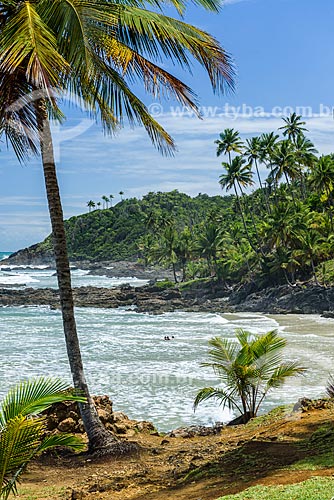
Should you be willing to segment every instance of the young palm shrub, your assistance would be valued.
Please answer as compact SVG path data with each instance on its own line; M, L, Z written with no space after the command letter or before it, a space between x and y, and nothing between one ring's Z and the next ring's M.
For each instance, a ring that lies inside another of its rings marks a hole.
M209 352L210 362L202 363L202 366L210 366L221 380L223 387L216 388L210 387L204 388L199 391L194 402L194 409L202 402L209 399L217 399L221 405L237 410L240 414L244 423L256 416L261 405L269 391L282 385L288 377L302 374L306 369L293 362L289 363L282 363L282 351L286 344L286 340L278 335L276 330L270 331L263 335L254 335L247 331L241 329L236 332L236 341L217 337L213 338L208 342L211 347Z
M65 446L77 451L82 450L85 445L81 439L70 434L61 434L45 436L46 426L46 418L40 414L54 403L71 400L85 403L85 398L77 395L72 391L68 389L67 384L58 379L40 377L33 380L20 383L11 389L3 401L0 408L0 500L6 500L11 493L16 493L16 485L28 462L38 454L45 450L59 446Z

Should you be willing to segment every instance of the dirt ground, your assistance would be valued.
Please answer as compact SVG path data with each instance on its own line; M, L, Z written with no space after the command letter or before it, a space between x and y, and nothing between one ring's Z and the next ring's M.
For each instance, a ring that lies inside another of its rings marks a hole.
M301 413L289 413L276 411L270 415L250 422L245 426L225 427L219 435L187 438L175 438L139 433L131 439L139 443L141 451L134 456L120 459L107 458L91 459L85 455L47 456L30 465L22 480L17 498L21 500L100 500L104 499L121 500L211 500L230 493L236 493L251 486L261 484L270 485L296 483L314 476L333 476L334 488L334 464L314 470L294 470L291 466L298 461L333 449L334 442L333 407Z

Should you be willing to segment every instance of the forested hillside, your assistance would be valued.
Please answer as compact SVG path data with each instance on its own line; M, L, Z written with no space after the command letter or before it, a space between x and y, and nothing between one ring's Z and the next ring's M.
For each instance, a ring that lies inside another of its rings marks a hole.
M227 219L231 217L231 209L233 205L233 197L224 197L220 196L210 197L205 194L199 194L195 199L176 190L168 193L149 193L140 200L136 198L126 199L114 206L106 209L98 209L82 215L73 217L65 222L69 254L72 260L88 259L95 260L135 260L143 256L143 243L149 235L156 231L156 226L167 227L172 221L181 230L187 227L194 229L204 222L209 215L215 213L224 213ZM48 236L44 241L30 248L32 254L46 256L52 256L51 236Z

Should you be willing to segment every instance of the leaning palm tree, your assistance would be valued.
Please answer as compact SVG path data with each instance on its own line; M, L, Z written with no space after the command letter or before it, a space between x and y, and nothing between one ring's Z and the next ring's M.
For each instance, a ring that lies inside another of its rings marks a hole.
M304 373L305 369L294 362L283 363L282 351L286 344L286 340L278 335L276 329L263 335L255 335L241 329L236 332L236 340L216 337L209 341L210 349L209 353L210 361L201 364L203 366L212 368L224 386L216 388L210 387L201 389L196 396L194 404L195 409L202 402L209 399L215 399L222 405L238 411L242 417L244 423L257 415L258 411L268 392L283 385L287 378Z
M141 1L63 0L52 2L45 0L23 1L7 0L0 3L0 129L12 144L19 159L24 159L28 151L41 152L51 222L64 331L74 386L82 390L88 402L79 405L91 450L112 446L115 441L100 422L86 383L75 322L69 263L61 202L58 184L49 117L59 120L63 119L58 97L70 92L77 96L77 101L95 118L100 120L106 133L111 133L122 124L125 118L132 124L142 124L156 147L164 153L169 153L175 148L172 138L150 115L147 109L131 90L129 84L138 79L153 96L170 95L197 112L194 94L190 88L158 65L162 56L187 69L192 58L203 65L207 71L214 90L220 92L233 87L233 69L229 57L215 39L200 29L165 15L161 12L162 2L154 1L159 12L146 10ZM214 0L199 0L199 4L210 10L218 11L218 3ZM183 0L173 0L173 5L182 13L185 7Z
M33 380L20 383L11 389L3 401L0 408L0 499L6 500L11 493L16 493L17 483L30 460L45 450L59 446L66 446L78 451L83 449L85 445L81 439L69 434L56 434L46 435L47 425L46 418L40 415L54 403L66 401L77 401L84 402L84 398L75 394L73 390L69 390L67 385L60 380L41 377Z
M240 140L239 132L232 129L226 129L220 134L219 139L214 142L217 144L217 156L221 156L223 154L227 154L229 159L229 163L231 164L231 152L238 153L242 153L243 143L241 139Z

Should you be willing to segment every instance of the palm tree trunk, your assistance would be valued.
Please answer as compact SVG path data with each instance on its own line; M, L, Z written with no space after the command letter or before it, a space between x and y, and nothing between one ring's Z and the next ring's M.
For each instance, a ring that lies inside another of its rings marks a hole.
M172 267L173 273L175 284L179 283L178 282L176 271L176 267L174 262L172 262Z
M288 176L286 172L284 172L284 174L287 184L289 190L293 200L294 205L296 208L296 202L292 187L289 180Z
M119 441L104 428L100 421L93 401L90 395L85 377L75 319L72 289L71 284L71 278L62 208L57 177L50 124L47 116L45 100L40 99L35 104L39 133L42 160L52 231L54 251L63 323L68 357L74 385L87 399L87 403L79 404L80 411L85 429L89 440L89 451L104 448Z
M237 198L239 208L242 219L243 224L246 234L248 240L251 247L255 253L258 253L258 251L253 244L249 234L246 222L244 216L239 195L237 191L235 183L233 183L235 194Z
M270 207L268 201L267 196L263 188L261 177L259 171L257 160L255 157L255 166L259 182L262 198L264 201L267 209L270 214Z

